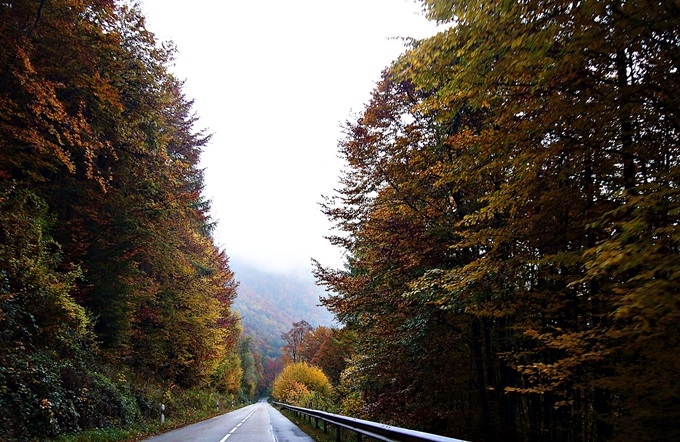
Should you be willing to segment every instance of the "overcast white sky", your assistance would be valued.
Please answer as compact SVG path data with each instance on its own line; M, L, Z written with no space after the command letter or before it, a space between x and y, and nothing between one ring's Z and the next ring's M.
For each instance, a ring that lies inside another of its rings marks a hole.
M200 126L214 134L210 144L204 151L202 163L206 170L206 196L212 200L213 216L218 222L215 238L230 257L256 265L264 270L309 270L311 258L339 268L343 262L341 251L330 246L325 238L331 226L319 209L322 195L331 195L337 186L342 163L337 157L337 143L342 135L340 124L363 109L382 70L403 51L403 43L394 37L424 37L434 33L434 25L423 17L415 0L183 0L140 0L148 28L162 40L172 40L179 48L174 73L186 82L184 91L189 99L194 99Z

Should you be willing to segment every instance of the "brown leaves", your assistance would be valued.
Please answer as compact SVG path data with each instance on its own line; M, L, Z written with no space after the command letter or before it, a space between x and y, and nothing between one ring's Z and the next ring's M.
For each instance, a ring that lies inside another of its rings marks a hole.
M432 1L424 1L433 18L457 25L415 45L399 59L377 87L363 117L350 125L340 148L349 165L337 198L323 208L348 236L342 241L351 256L346 272L317 272L320 279L336 291L327 302L337 314L363 333L360 343L370 366L401 364L404 370L374 369L375 377L393 375L394 382L379 386L392 399L415 387L413 355L426 346L425 339L438 343L453 329L467 338L469 388L478 387L475 399L490 439L500 432L490 429L498 422L526 437L559 438L605 437L621 422L615 410L622 404L640 423L658 411L635 409L642 392L628 386L641 380L655 386L656 377L631 374L647 368L676 386L679 363L662 350L678 340L678 147L677 102L661 95L677 89L678 45L661 44L680 27L674 6L605 2L568 3ZM389 345L395 354L386 356L374 350ZM451 328L439 335L433 333L442 322ZM435 365L446 357L433 356L425 363ZM527 410L530 421L524 421L517 410ZM511 397L498 396L501 391L517 393Z

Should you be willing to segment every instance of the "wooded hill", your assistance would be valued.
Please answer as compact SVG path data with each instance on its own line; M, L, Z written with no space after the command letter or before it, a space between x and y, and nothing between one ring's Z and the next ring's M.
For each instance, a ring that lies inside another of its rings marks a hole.
M349 269L317 268L317 279L336 293L325 303L358 338L344 391L357 393L356 413L380 421L479 441L680 440L680 162L680 11L677 1L533 1L421 0L431 18L450 27L433 37L417 42L385 72L360 118L347 123L339 154L347 161L338 193L326 200L324 211L343 233L331 241L347 249Z
M280 358L281 350L285 343L281 336L290 329L293 323L304 319L313 326L332 326L333 316L326 308L320 305L320 298L325 297L325 291L315 284L310 274L306 277L289 272L264 271L235 260L231 266L238 280L237 295L232 308L239 313L244 331L252 340L254 349L262 353L263 358Z

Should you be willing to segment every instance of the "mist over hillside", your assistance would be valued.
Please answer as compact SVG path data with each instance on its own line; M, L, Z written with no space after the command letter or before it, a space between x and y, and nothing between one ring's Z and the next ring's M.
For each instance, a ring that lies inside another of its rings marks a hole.
M314 327L319 325L330 326L334 324L333 315L324 307L320 305L320 298L325 295L324 289L316 285L311 274L283 273L261 270L249 264L232 259L230 266L235 273L235 279L239 282L238 295L232 307L241 315L245 333L252 338L253 349L258 348L264 356L276 358L280 356L283 343L280 335L290 330L293 323L304 319Z

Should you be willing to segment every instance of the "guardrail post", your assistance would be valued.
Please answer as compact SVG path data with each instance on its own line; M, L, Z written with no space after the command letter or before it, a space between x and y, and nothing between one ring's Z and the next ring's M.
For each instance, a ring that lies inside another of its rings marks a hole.
M336 442L341 442L341 427L337 425L336 426Z

